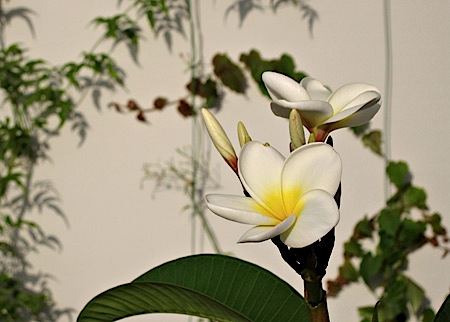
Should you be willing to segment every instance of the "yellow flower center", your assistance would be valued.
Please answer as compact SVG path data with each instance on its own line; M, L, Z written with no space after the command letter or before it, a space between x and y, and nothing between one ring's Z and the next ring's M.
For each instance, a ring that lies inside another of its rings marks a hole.
M301 195L301 189L298 187L289 187L288 189L284 189L282 193L276 188L268 190L262 199L266 207L262 206L259 211L263 214L267 216L281 221L289 217L293 214L299 215L303 204L298 202Z

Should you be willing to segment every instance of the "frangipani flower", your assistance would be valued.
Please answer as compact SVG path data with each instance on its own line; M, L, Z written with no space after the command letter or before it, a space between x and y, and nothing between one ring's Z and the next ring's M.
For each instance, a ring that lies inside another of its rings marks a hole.
M313 143L302 146L292 152L286 160L277 150L270 146L256 141L251 141L244 146L238 159L239 176L243 186L248 193L250 197L231 195L210 194L205 197L208 208L216 214L224 218L241 223L255 225L240 238L239 242L258 242L270 239L279 235L282 241L289 247L301 248L310 245L328 233L339 222L339 211L333 196L337 191L341 177L341 161L339 155L331 146L324 143Z
M345 85L333 92L328 89L319 81L310 77L303 78L300 83L284 75L274 72L264 72L262 76L263 81L272 99L271 107L274 114L281 117L288 118L291 109L296 109L300 112L304 125L309 131L315 135L316 141L324 141L329 132L339 128L358 126L369 122L378 111L381 105L380 101L381 97L379 90L374 86L363 83L354 83Z

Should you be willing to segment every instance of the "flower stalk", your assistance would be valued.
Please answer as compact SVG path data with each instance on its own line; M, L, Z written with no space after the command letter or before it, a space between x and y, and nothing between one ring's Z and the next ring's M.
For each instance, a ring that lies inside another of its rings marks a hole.
M330 322L329 317L326 293L322 286L322 280L326 273L326 269L335 243L335 230L334 228L315 243L302 248L297 248L289 247L282 242L279 236L272 238L272 242L276 245L284 261L302 277L304 285L304 298L307 303L311 321L316 322ZM340 206L341 192L341 184L333 197L339 209ZM334 141L329 137L326 142L332 146Z

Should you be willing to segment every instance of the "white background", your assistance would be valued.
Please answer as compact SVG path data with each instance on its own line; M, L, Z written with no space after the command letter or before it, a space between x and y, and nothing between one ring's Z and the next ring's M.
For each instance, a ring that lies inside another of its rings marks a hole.
M140 124L130 115L121 115L106 107L110 101L126 102L130 97L150 106L155 97L161 95L176 98L185 94L184 86L189 78L183 57L188 55L189 43L181 37L175 37L173 52L169 52L162 39L148 33L140 51L140 66L134 65L125 50L117 50L114 55L127 72L127 89L102 97L102 109L97 111L89 98L80 106L91 127L86 142L78 148L78 137L67 128L51 145L52 162L39 166L38 178L51 180L60 193L70 227L58 218L50 215L38 218L44 228L60 237L63 247L59 253L44 249L32 259L35 267L54 276L50 284L59 306L74 308L77 313L95 295L113 286L130 281L145 271L166 261L190 254L190 217L180 209L189 202L181 193L173 191L160 193L153 197L151 183L141 184L143 163L164 162L176 156L175 148L190 145L191 122L182 118L174 109L149 115L151 125ZM427 188L429 207L442 213L445 225L450 226L450 142L449 138L450 102L450 2L444 0L424 1L392 1L392 28L393 40L392 159L407 161L412 169L415 184ZM224 13L231 1L200 1L206 63L217 52L226 53L237 61L240 54L255 47L267 58L275 58L286 52L293 56L298 67L335 89L349 82L367 82L384 91L384 63L383 10L381 1L317 1L308 2L320 14L311 36L299 10L282 9L275 15L269 12L252 12L241 28L235 13L224 19ZM29 48L29 57L43 57L55 65L79 59L80 51L89 49L101 34L88 23L95 17L111 15L119 11L114 0L85 1L36 1L14 1L6 3L6 7L25 6L33 9L36 38L32 38L24 21L13 21L6 33L7 43L24 42ZM383 205L383 161L361 146L348 130L340 130L333 135L344 165L341 221L336 230L337 242L328 271L328 278L334 277L341 262L342 242L348 238L355 222L365 214L372 215ZM226 96L222 111L217 115L236 147L235 123L243 120L254 139L269 142L286 154L288 138L286 122L271 115L268 103L252 85L246 98L231 94ZM209 218L215 229L223 249L269 269L302 291L301 280L281 259L274 246L269 242L252 245L235 242L248 227L225 221L210 214ZM450 259L440 260L441 253L427 246L412 257L409 272L426 290L437 309L450 289ZM332 321L357 321L357 306L375 304L375 298L362 286L347 288L338 299L328 300ZM240 193L239 184L218 155L213 152L211 163L220 170L222 193ZM170 321L186 321L186 317L153 316L129 320ZM373 128L382 128L383 108L371 124Z

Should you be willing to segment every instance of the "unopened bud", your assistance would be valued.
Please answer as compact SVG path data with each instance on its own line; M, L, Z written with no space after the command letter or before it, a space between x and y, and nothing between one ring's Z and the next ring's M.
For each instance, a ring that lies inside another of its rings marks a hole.
M238 137L241 149L246 143L251 142L252 140L247 131L244 124L242 122L238 122Z
M228 137L220 124L211 112L204 108L203 107L202 112L204 123L214 145L218 151L235 173L238 173L237 162L237 157L234 149Z
M192 106L183 99L179 101L177 109L180 114L185 117L189 117L194 115L194 111Z
M130 110L139 110L141 109L137 102L134 100L130 99L127 103L127 108Z
M167 105L168 101L166 98L162 97L158 97L154 100L153 105L153 106L155 109L162 110Z
M292 109L289 116L289 131L291 142L291 149L292 151L305 144L305 136L304 132L303 125L300 114L297 109Z

